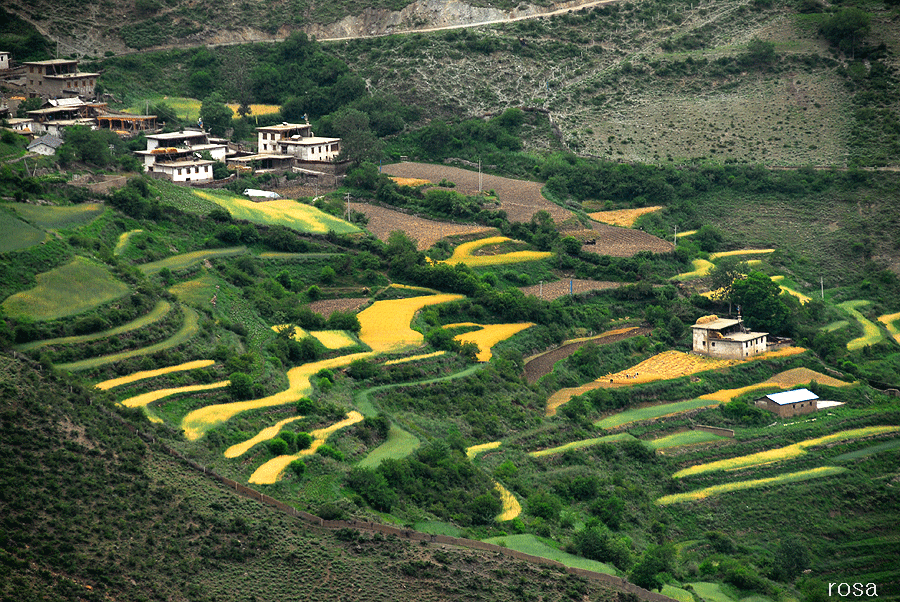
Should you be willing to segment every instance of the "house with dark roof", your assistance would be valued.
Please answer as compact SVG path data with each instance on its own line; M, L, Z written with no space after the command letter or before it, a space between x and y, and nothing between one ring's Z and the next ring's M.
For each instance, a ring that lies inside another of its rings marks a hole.
M59 147L63 146L63 140L56 136L47 134L36 139L27 146L27 151L45 155L54 155Z

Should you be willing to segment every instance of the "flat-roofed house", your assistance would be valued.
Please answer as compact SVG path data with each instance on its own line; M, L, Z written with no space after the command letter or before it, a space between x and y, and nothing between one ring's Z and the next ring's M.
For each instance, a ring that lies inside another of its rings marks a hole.
M11 66L10 55L9 51L0 51L0 71L9 70Z
M257 128L258 138L258 154L281 154L293 156L300 162L331 162L335 160L340 152L340 138L315 137L310 124L297 124L284 122L283 124Z
M817 410L817 405L818 395L805 388L777 393L772 393L758 399L756 405L774 413L782 417L788 417L812 413Z
M74 60L55 59L46 61L26 62L22 63L25 68L26 82L26 90L29 97L44 97L55 98L59 97L86 96L93 97L95 86L100 73L78 72L78 61Z
M725 319L712 315L702 317L691 327L693 340L693 351L701 354L729 359L740 359L764 353L767 348L767 333L749 331L744 327L742 319Z
M227 150L227 143L223 140L212 138L205 132L197 130L182 130L184 131L146 135L147 149L135 152L144 162L144 171L148 173L158 173L175 182L186 182L209 181L213 179L212 164L216 161L225 161ZM204 151L208 152L211 159L205 159L201 156Z

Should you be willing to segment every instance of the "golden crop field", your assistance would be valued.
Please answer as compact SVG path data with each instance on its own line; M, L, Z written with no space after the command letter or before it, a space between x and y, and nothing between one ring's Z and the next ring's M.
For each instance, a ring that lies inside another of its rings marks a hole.
M462 299L463 295L444 294L401 299L377 301L357 315L361 325L359 338L375 352L380 353L396 352L423 344L424 338L422 334L411 329L410 324L416 312L429 305L434 305Z
M213 383L194 385L156 390L123 400L121 404L126 407L130 408L143 407L155 401L171 396L183 393L195 392L227 387L231 382L226 380Z
M387 361L382 365L388 366L428 359L446 354L446 351L441 350L425 354L420 354L402 358Z
M310 434L314 439L310 447L293 455L283 455L272 459L260 466L249 478L248 482L256 484L275 484L279 477L289 464L295 460L313 454L326 440L332 433L362 421L364 416L355 410L348 413L345 419L326 428L314 430Z
M332 358L307 364L290 369L287 373L289 385L287 389L278 393L259 399L206 406L193 411L183 418L181 427L189 441L195 441L204 435L209 429L224 423L244 411L282 405L294 402L313 391L309 378L323 368L335 368L350 365L354 360L374 357L374 352L365 352Z
M657 505L665 505L683 502L698 501L714 495L747 489L789 483L830 476L847 472L847 468L824 466L802 471L780 475L775 477L733 482L708 487L695 491L664 496L656 500Z
M460 263L473 267L481 267L539 260L552 256L552 252L526 251L518 251L496 255L472 255L476 251L484 247L511 241L508 237L496 236L476 240L460 244L454 250L453 254L449 259L438 262L453 265Z
M234 219L243 219L254 223L266 225L281 225L300 232L323 234L333 231L339 234L360 232L359 228L339 218L330 215L310 205L303 204L291 199L279 199L255 202L246 197L224 192L211 192L200 190L193 190L195 195L218 204L228 211Z
M699 278L706 276L714 266L711 262L704 259L694 259L692 263L694 270L684 273L679 274L671 278L671 280L685 280Z
M592 219L599 222L617 226L632 227L637 218L643 215L661 210L663 206L653 206L640 208L604 211L588 213L588 216Z
M251 111L248 117L275 114L280 112L280 105L256 104L250 104L249 107ZM238 104L230 103L225 105L232 110L234 118L240 117L238 111L241 106Z
M501 513L497 515L496 520L502 522L512 520L520 515L522 509L520 504L513 494L496 481L495 483L495 488L501 493L502 507Z
M803 441L787 446L747 455L696 465L679 471L673 474L673 478L679 478L716 471L725 471L742 469L782 461L799 457L807 453L807 448L868 437L900 431L900 426L872 426L844 431L821 437Z
M769 254L774 252L774 249L744 249L740 250L730 251L724 252L712 253L709 255L710 261L724 257L747 255Z
M215 360L194 360L180 364L154 370L143 371L97 383L94 387L101 390L108 390L123 385L158 376L176 372L192 370L210 366L215 364Z
M476 355L478 361L486 362L490 360L492 356L491 348L498 343L511 337L517 333L534 325L533 323L520 323L516 324L495 324L485 325L479 330L463 333L455 336L454 339L462 343L474 343L478 345L479 351Z
M900 328L894 323L900 321L900 312L896 313L883 315L878 317L878 321L882 322L886 327L888 331L899 344L900 342Z
M310 335L319 341L325 347L330 350L334 350L354 346L358 344L354 338L344 330L323 330L321 331L310 331Z
M870 304L871 302L867 300L851 300L838 304L839 307L846 311L858 321L863 328L865 334L861 337L855 338L847 343L847 350L852 351L876 344L882 340L884 336L880 328L875 324L866 318L857 308Z
M279 434L282 428L286 425L290 423L303 418L303 416L295 416L279 421L274 425L263 429L253 437L243 442L230 446L224 453L225 458L235 458L240 456L259 443L272 439Z
M471 460L475 458L479 454L485 451L500 448L502 441L494 441L490 442L471 446L466 449L466 453L467 457Z
M807 385L813 381L830 386L837 387L849 386L852 384L807 368L795 368L777 374L762 382L735 389L724 389L700 396L700 399L707 399L724 403L751 391L760 389L771 388L774 384L784 389L801 385Z
M414 187L432 183L428 180L419 178L411 178L395 176L391 176L390 179L392 180L400 186L407 186Z

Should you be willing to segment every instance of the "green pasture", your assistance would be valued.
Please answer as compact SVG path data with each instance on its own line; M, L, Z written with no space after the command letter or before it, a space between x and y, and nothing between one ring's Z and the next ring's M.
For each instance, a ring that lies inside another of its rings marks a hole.
M635 439L633 436L627 433L620 433L612 435L576 441L552 448L530 452L529 455L533 457L541 457L558 454L570 450L580 449L604 443L610 443L624 440Z
M122 254L127 246L130 239L134 234L140 233L145 230L139 229L135 229L124 233L120 235L116 245L112 253L117 256Z
M234 219L245 220L262 225L281 225L300 232L324 234L333 231L339 234L360 232L359 228L341 219L328 214L310 205L306 205L290 199L280 199L262 202L254 202L248 198L223 191L205 191L195 190L194 194L205 200L212 201L228 211Z
M218 249L213 249L197 251L176 255L158 261L136 266L145 274L150 275L155 274L165 268L175 271L188 268L205 260L220 257L238 255L247 252L247 248L243 246Z
M857 308L872 303L867 300L852 300L838 304L839 307L847 312L858 321L863 328L864 332L863 336L852 340L847 343L847 350L853 351L876 344L885 338L881 329L875 324L869 320L859 312Z
M148 106L152 107L153 105L164 104L171 108L178 117L193 122L195 125L199 116L202 102L196 99L183 97L153 95L135 102L124 110L124 112L141 115L146 113Z
M692 593L684 589L678 588L668 584L665 584L660 593L665 596L672 598L681 602L694 602L694 597Z
M615 428L629 423L642 421L696 409L718 405L721 402L705 399L695 399L667 404L650 406L629 410L608 416L594 423L595 425L605 429Z
M675 503L698 501L712 496L741 490L786 484L831 476L848 472L847 468L825 466L808 470L784 474L776 477L739 481L712 486L689 492L669 495L657 499L656 503L660 505L667 505Z
M27 222L39 228L47 230L58 230L77 227L88 224L101 215L105 209L101 203L89 203L71 206L35 205L21 203L4 205L13 210Z
M12 317L27 317L37 320L51 320L76 315L123 296L129 292L129 287L114 277L107 268L77 255L72 261L59 267L36 276L37 284L34 288L11 295L0 306Z
M201 306L206 307L217 291L216 286L220 284L220 280L212 274L204 270L204 273L199 277L195 279L177 284L169 288L169 292L176 296L181 302L196 306Z
M690 430L663 437L645 442L648 446L656 450L710 442L715 441L720 441L727 438L704 431L698 430Z
M440 377L418 381L378 386L358 392L354 397L353 405L365 416L370 417L376 416L378 412L371 400L371 395L381 393L381 392L400 387L424 385L466 377L483 368L484 364L475 364L458 372Z
M725 592L722 584L707 582L695 582L689 584L697 595L705 602L737 602L737 598L730 595Z
M441 521L422 521L414 524L413 528L417 531L424 533L439 535L445 535L451 537L459 537L461 533L460 529L453 524Z
M76 344L110 337L140 329L161 319L167 315L171 309L171 305L166 301L160 300L154 308L149 313L121 326L96 333L36 341L16 346L16 349L23 351L54 345Z
M366 468L376 468L384 459L400 459L409 455L421 445L420 440L410 433L392 424L385 442L370 452L363 460L358 463L358 466Z
M845 320L840 320L831 323L821 328L826 332L831 332L836 331L849 326L849 321Z
M0 253L4 253L18 250L30 247L39 244L47 238L46 232L42 231L19 219L7 212L0 209Z
M148 355L176 347L189 340L198 332L198 314L191 308L183 307L185 318L182 328L167 340L142 348L65 364L59 364L57 367L63 370L76 371L91 369L133 357Z
M848 462L879 453L883 451L888 451L900 449L900 439L893 440L884 442L879 444L866 447L865 448L842 454L833 458L829 461L833 463L839 463Z
M559 562L566 566L612 575L619 575L618 571L611 565L577 556L564 552L549 545L534 535L530 534L517 534L486 539L485 542L503 546L513 550L539 557L545 558Z

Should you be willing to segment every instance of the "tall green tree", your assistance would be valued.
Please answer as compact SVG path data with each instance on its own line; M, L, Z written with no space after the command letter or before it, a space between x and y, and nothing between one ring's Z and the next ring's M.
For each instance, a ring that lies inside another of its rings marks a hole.
M754 329L776 334L788 334L791 330L791 317L789 309L780 298L781 292L780 287L766 275L760 272L752 272L745 278L734 282L732 298L736 304L740 305L742 313L748 326Z
M200 113L204 128L208 130L212 135L221 137L225 135L227 129L231 128L232 124L233 113L230 108L226 106L223 98L219 93L213 92L204 100L201 106Z
M849 7L841 10L824 21L821 26L821 32L827 39L846 53L854 53L870 30L871 22L871 16L859 8Z

